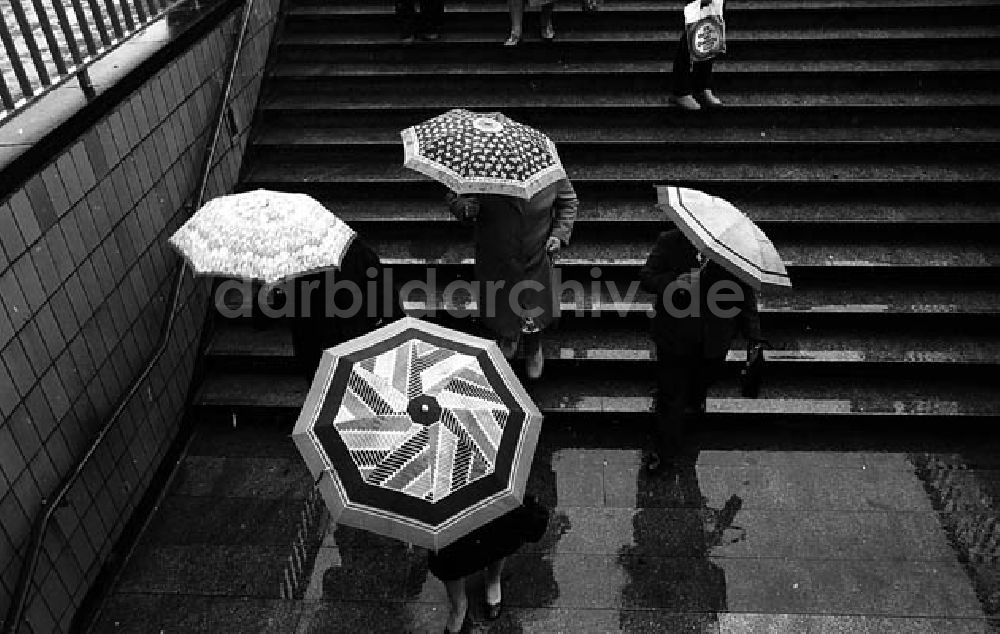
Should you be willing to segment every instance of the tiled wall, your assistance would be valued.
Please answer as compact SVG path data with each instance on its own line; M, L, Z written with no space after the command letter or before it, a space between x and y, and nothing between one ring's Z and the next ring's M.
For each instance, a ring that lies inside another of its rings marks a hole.
M145 84L0 205L0 493L0 620L6 614L32 524L44 498L54 492L155 350L178 258L165 240L186 219L185 203L191 200L240 16L239 10ZM67 630L72 617L177 432L207 306L207 285L186 274L175 326L170 345L72 491L46 538L25 630L45 634ZM239 130L237 135L224 134L218 147L207 197L227 192L234 186L258 94L279 0L257 0L234 86L232 102Z

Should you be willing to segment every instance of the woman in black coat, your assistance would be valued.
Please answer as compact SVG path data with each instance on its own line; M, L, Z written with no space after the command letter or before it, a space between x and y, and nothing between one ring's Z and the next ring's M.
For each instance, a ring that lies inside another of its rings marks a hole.
M285 313L292 315L291 326L293 345L297 368L308 378L312 378L318 366L323 350L367 333L385 323L404 316L398 292L373 249L356 237L346 251L340 267L335 271L325 271L292 279L285 299L294 303ZM358 289L356 296L350 287Z
M548 511L531 496L526 496L524 504L492 521L436 552L431 553L428 563L429 570L445 584L451 608L444 634L467 630L468 601L466 591L466 577L484 569L486 576L486 589L485 606L486 618L491 621L499 618L502 611L501 575L506 558L515 552L527 541L538 541L545 532L548 519Z

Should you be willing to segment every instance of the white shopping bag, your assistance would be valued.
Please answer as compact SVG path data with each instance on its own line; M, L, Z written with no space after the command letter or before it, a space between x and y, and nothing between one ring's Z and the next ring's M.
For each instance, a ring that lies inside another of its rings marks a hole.
M700 0L694 0L684 7L686 37L692 61L703 61L714 57L726 51L725 34L725 27L723 17L723 0L713 0L707 5L703 7Z

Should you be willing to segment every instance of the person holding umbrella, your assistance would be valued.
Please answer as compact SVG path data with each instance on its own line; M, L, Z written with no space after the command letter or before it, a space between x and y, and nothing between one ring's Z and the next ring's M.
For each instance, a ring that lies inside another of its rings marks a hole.
M578 198L564 170L553 142L542 132L516 122L499 113L478 113L456 109L402 131L405 166L443 182L451 190L447 198L451 212L462 221L476 224L476 276L487 296L479 298L481 322L495 335L503 355L510 360L516 355L523 333L527 360L527 376L533 380L542 376L544 359L539 332L551 323L556 315L553 285L553 259L569 242L578 209Z
M640 273L640 286L655 296L655 311L651 324L651 336L656 346L656 374L657 380L655 449L647 458L647 470L656 474L680 455L684 448L684 427L687 419L704 413L707 390L720 374L733 339L739 333L747 339L749 351L761 345L761 329L754 287L790 285L783 263L772 244L756 225L729 203L694 190L668 187L658 188L661 205L677 228L660 234Z
M578 200L569 179L556 182L527 201L512 196L496 195L459 196L451 192L448 198L451 212L461 221L476 223L476 243L475 273L479 282L501 282L496 296L487 298L481 317L482 323L496 336L502 352L508 360L515 357L523 334L527 376L534 380L541 377L544 365L541 331L552 322L554 315L553 267L556 254L569 242L578 207Z

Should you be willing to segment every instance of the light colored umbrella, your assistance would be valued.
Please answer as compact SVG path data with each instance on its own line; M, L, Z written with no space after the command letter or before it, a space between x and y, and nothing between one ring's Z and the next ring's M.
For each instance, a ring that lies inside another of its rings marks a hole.
M696 190L671 186L657 186L658 205L699 250L743 281L758 289L765 286L790 287L791 283L782 259L771 241L757 225L728 201Z
M554 143L540 131L514 121L499 113L476 113L460 109L454 109L401 132L404 148L404 165L443 183L458 194L502 194L528 199L546 187L566 177Z
M334 521L434 549L441 548L520 505L543 418L493 342L412 318L405 318L325 351L292 435L332 513Z
M273 283L287 278L340 266L346 251L356 234L349 226L308 195L260 190L219 197L207 203L170 237L169 241L188 261L196 274L255 279Z

